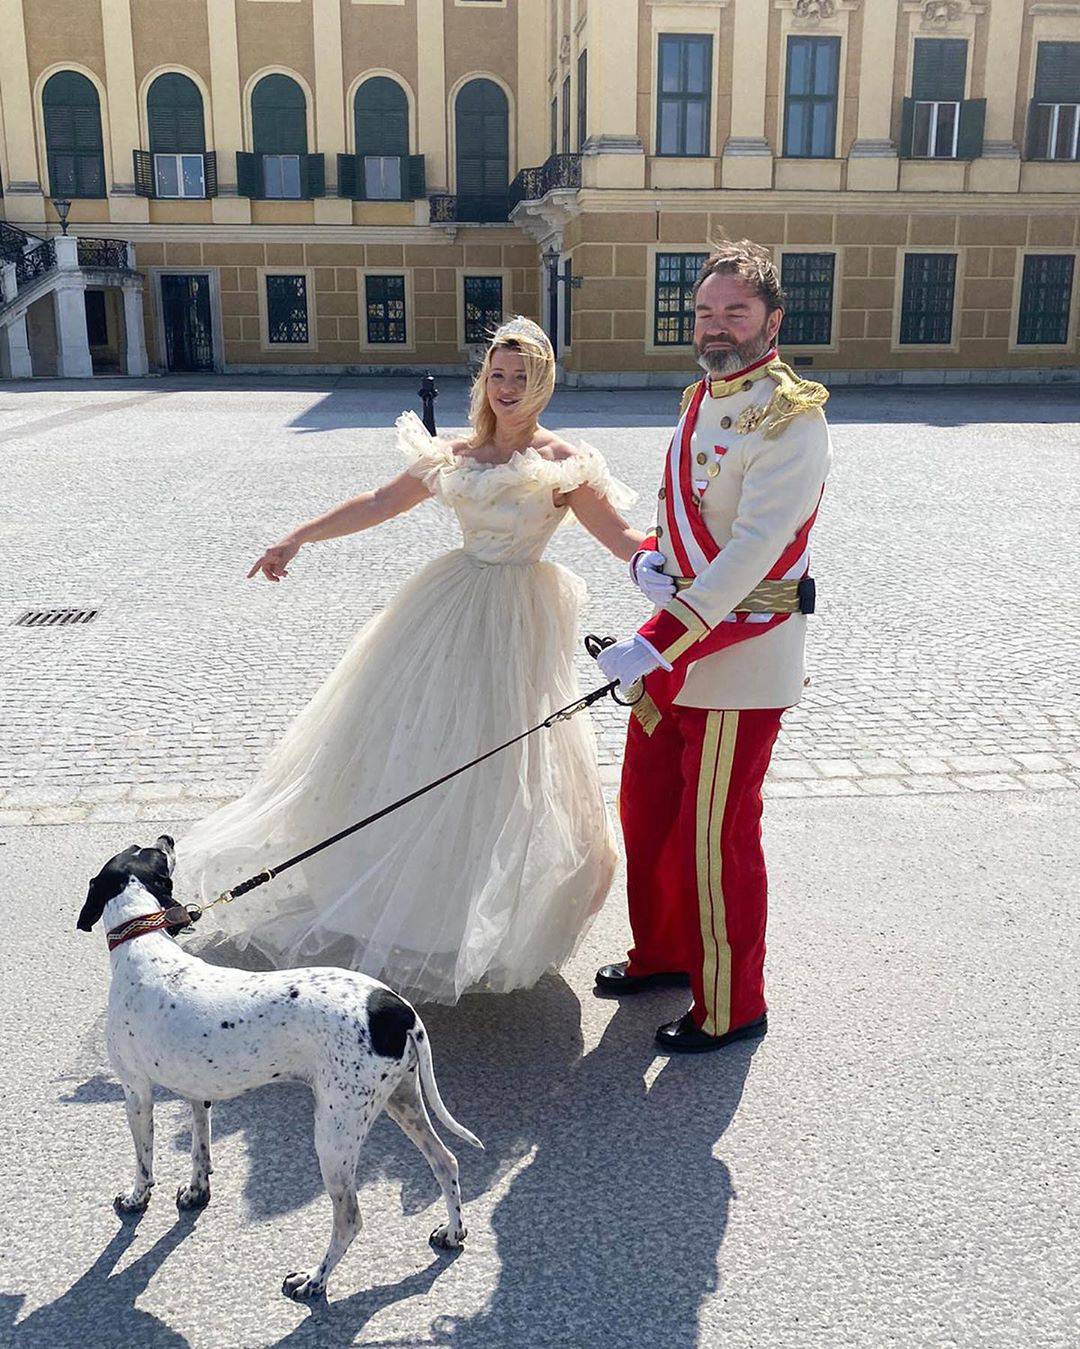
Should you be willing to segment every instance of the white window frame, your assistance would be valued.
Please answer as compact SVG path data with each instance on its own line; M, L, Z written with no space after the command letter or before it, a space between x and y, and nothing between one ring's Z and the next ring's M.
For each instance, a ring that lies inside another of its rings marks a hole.
M156 198L164 200L198 200L206 198L205 155L201 152L165 153L155 152L154 157L154 186ZM199 159L201 184L202 189L199 193L189 194L184 191L184 173L182 161L186 159ZM165 160L172 160L176 166L178 191L174 193L161 192L159 174L159 162Z
M912 128L912 158L934 160L957 159L961 103L955 100L916 100L914 104ZM942 107L951 107L955 109L951 149L948 155L936 154L939 129L939 114ZM917 151L915 141L916 129L915 122L918 116L918 110L923 107L932 108L929 139L929 143L925 153Z
M1080 148L1080 103L1040 103L1036 106L1051 108L1048 151L1053 149L1057 141L1061 109L1071 109L1073 116L1073 128L1069 156L1060 157L1046 152L1036 157L1045 162L1077 162Z
M263 190L265 199L279 201L302 200L304 185L300 177L300 162L301 156L297 154L279 154L263 153L262 158ZM270 192L267 169L270 161L277 161L280 173L283 168L283 164L286 160L295 161L297 178L297 190L295 194L290 194L283 192L279 194Z
M359 169L363 177L364 200L373 201L403 201L409 171L407 156L386 156L358 155ZM369 194L366 174L368 160L377 161L383 161L396 160L398 167L398 194L394 196L373 196Z

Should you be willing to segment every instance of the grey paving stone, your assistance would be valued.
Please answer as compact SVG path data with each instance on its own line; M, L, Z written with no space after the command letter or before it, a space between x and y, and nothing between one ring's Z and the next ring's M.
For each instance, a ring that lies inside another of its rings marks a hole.
M0 616L39 602L96 604L100 617L84 629L37 631L0 625L0 810L103 803L141 787L143 799L229 800L243 792L275 741L329 672L356 629L378 612L413 570L459 541L454 521L428 504L370 534L305 549L280 588L244 580L246 568L268 540L401 467L389 427L402 407L417 407L414 381L289 378L278 380L159 380L156 399L5 442L4 489L10 524L0 536ZM1007 772L1015 790L1042 790L1022 775L1080 766L1080 613L1069 607L1038 633L1017 621L1007 593L985 585L985 540L992 537L1031 593L1052 588L1074 563L1070 542L1080 510L1075 390L1031 387L903 388L892 378L877 388L836 388L829 406L836 461L814 542L821 603L809 629L812 682L802 705L785 717L771 786L820 777L814 763L829 762L835 781L897 780L905 792L960 771L967 790L999 790L996 777ZM640 497L629 517L647 527L675 403L666 391L560 391L547 421L570 437L595 443ZM619 564L578 527L558 532L547 554L588 580L582 629L619 635L637 627L647 610ZM40 385L0 405L0 431L95 403L98 387ZM625 740L626 712L606 705L594 717L602 765L617 769ZM466 386L445 379L437 409L446 428L465 422ZM596 682L596 668L580 652L577 667L584 687ZM30 398L33 415L7 404ZM918 530L899 527L916 510Z

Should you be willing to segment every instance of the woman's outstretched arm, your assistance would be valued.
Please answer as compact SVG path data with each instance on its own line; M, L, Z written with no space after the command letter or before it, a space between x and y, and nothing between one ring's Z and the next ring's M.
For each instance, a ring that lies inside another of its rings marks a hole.
M418 476L404 472L376 490L363 493L319 517L302 524L264 552L248 573L249 580L261 572L269 581L278 581L288 574L288 565L304 544L343 536L368 529L407 511L432 495Z

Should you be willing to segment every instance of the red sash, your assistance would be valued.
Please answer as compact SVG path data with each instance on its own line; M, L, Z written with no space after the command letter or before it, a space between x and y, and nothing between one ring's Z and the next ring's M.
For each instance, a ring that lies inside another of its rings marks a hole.
M665 522L672 560L682 577L699 577L721 553L721 547L713 537L694 501L691 441L701 405L708 390L708 381L703 379L695 390L670 442L664 477ZM706 656L769 631L785 621L791 615L732 613L695 641L682 655L672 661L673 670L658 669L644 678L646 697L639 705L639 718L647 725L672 704L683 687L691 665ZM817 513L817 507L762 580L801 579L809 573L809 538ZM638 631L662 651L665 643L653 637L650 630L665 617L663 609ZM776 359L776 351L770 351L749 370ZM692 605L680 596L680 602L693 612Z

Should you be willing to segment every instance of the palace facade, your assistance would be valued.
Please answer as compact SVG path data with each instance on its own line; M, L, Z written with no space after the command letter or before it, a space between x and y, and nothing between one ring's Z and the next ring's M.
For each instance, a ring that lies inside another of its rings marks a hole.
M683 384L692 368L690 284L710 240L748 236L774 249L790 300L781 339L786 358L829 382L1072 378L1078 373L1077 258L1080 251L1080 3L1050 0L183 0L0 0L0 370L7 375L171 371L464 371L491 326L513 312L538 317L554 339L567 384Z

